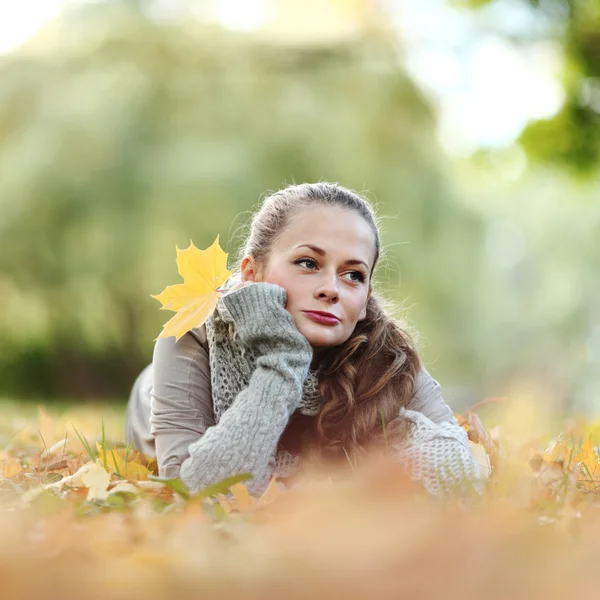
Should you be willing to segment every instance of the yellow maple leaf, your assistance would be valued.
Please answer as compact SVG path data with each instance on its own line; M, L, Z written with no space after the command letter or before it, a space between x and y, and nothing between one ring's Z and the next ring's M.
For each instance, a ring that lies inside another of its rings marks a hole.
M573 460L583 466L585 474L588 478L596 479L598 474L600 476L599 461L599 457L592 447L591 442L591 435L582 447L579 453Z
M148 476L152 474L145 466L133 460L125 461L124 450L120 449L114 448L105 452L101 444L97 442L96 447L98 452L99 460L101 465L106 465L106 468L122 477L132 481L147 480Z
M227 268L227 254L220 247L218 234L214 243L205 250L198 250L190 240L190 245L186 250L181 250L176 246L177 256L176 261L179 272L185 283L168 286L160 295L151 295L162 303L161 310L170 310L177 313L164 326L158 338L175 336L176 341L191 329L202 326L215 309L219 296L218 288L225 283L232 273Z

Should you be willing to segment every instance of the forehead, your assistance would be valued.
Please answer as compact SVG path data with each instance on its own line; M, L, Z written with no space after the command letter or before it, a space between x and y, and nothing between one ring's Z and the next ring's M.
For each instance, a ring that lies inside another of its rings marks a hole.
M296 211L292 217L288 226L279 237L275 245L279 251L289 251L299 244L312 244L323 249L329 254L345 259L358 259L363 260L372 267L375 257L375 236L368 222L356 211L335 206L321 206L317 205L303 208Z

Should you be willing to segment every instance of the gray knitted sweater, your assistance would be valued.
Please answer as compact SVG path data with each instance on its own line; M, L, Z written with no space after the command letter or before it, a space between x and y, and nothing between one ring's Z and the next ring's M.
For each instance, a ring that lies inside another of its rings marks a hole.
M231 405L219 415L216 423L188 447L189 456L181 464L180 477L190 489L197 490L237 473L250 472L254 477L247 487L254 494L264 491L272 475L278 474L274 460L278 443L293 413L302 407L303 393L313 355L311 346L297 328L290 313L285 308L285 290L273 284L261 283L241 288L222 297L219 302L221 309L235 325L235 330L241 344L253 350L255 361L248 385L236 393ZM393 448L399 462L405 465L413 479L420 481L432 495L442 495L467 487L478 489L480 473L469 447L466 434L453 420L440 424L434 423L420 412L403 408L397 417L407 422L407 436L401 446Z
M236 325L237 334L242 345L254 348L258 356L255 369L250 378L250 384L237 395L230 408L224 412L214 427L209 428L203 436L189 447L190 456L181 465L180 478L192 489L198 489L234 474L246 472L252 473L254 478L247 486L255 494L265 489L271 474L269 467L276 446L292 414L300 405L303 387L312 358L312 348L306 339L297 329L290 313L284 308L285 294L283 289L273 284L257 283L226 294L220 301L225 307Z

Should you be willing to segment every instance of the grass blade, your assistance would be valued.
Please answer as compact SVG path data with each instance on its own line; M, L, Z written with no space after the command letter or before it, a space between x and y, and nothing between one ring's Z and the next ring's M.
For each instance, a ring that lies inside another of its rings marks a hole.
M107 470L107 454L106 441L105 430L104 419L102 419L102 437L101 444L103 452L103 465L105 470ZM116 468L116 464L115 462L115 466Z
M95 461L97 457L96 454L84 436L78 432L74 425L72 425L74 430L87 453L91 461Z

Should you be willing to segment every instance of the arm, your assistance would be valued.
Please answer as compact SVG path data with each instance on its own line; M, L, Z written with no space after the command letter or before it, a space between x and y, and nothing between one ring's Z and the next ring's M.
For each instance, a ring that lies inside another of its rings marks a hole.
M284 289L273 284L255 283L226 294L220 301L235 324L240 341L257 349L259 356L248 386L239 393L231 406L223 415L217 424L207 429L203 436L189 447L190 455L181 466L180 477L193 492L235 474L249 472L254 476L248 487L251 492L257 493L265 487L270 477L269 463L291 415L300 405L303 384L308 372L312 356L312 348L306 339L298 330L291 315L285 308L286 294Z
M158 339L155 345L153 357L153 376L151 400L151 433L154 437L160 477L178 478L181 464L189 455L188 446L202 436L214 422L208 354L203 345L205 338L204 328L199 328L186 333L177 343L173 337Z
M205 326L190 330L176 342L174 338L159 338L155 344L152 365L151 401L150 416L150 432L153 436L160 477L179 478L181 464L189 455L189 445L202 436L209 427L215 424L211 386L210 368ZM225 290L239 280L239 275L235 274L222 286Z
M392 448L398 461L407 471L411 479L420 483L434 497L445 498L471 492L483 493L483 484L480 467L475 459L469 445L466 432L456 424L448 422L440 424L434 423L420 412L408 410L403 407L396 424L403 428L404 436L399 442L393 442Z
M414 392L406 407L401 409L397 423L403 427L406 437L394 447L399 462L404 465L412 479L420 482L431 495L441 497L473 490L481 494L483 487L480 468L470 448L467 434L458 424L450 408L443 399L439 383L429 374L425 368L421 367L416 379Z

